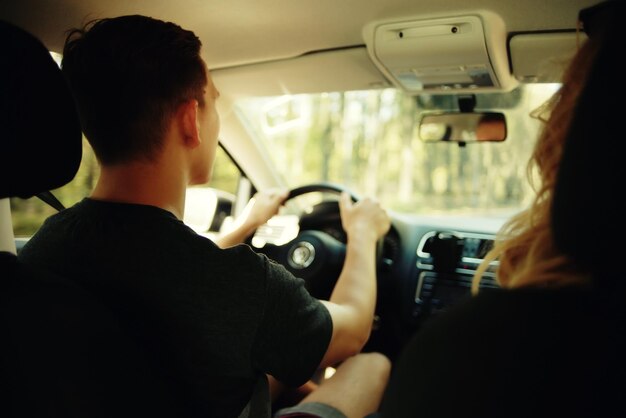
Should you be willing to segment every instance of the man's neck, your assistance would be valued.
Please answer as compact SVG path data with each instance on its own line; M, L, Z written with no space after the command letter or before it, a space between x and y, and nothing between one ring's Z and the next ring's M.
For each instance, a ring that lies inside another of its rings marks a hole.
M174 166L170 167L156 164L133 163L115 166L103 166L96 186L91 195L92 198L100 200L127 203L150 205L164 209L173 213L177 218L182 219L184 211L185 197L187 180L182 172Z

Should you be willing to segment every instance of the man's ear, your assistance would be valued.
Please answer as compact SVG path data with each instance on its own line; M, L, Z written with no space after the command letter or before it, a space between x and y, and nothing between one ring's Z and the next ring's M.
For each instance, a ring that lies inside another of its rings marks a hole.
M179 128L183 142L189 147L194 148L201 144L200 132L198 118L199 105L197 100L188 100L180 105L177 117Z

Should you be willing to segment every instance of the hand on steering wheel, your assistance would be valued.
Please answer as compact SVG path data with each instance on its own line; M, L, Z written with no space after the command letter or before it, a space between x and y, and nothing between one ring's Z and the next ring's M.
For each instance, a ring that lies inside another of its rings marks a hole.
M283 245L266 244L263 248L256 249L270 258L286 267L297 277L303 278L306 282L309 292L314 296L321 299L328 299L342 270L346 251L345 244L327 233L317 230L312 229L301 231L296 238ZM329 192L337 194L347 193L354 203L360 200L354 193L338 185L326 183L319 183L302 186L291 190L284 202L307 193L318 192ZM383 237L378 238L377 260L382 253ZM387 230L389 221L387 217L379 221L384 225L377 227ZM339 211L339 207L334 204L334 211ZM383 220L388 223L385 229ZM368 216L357 214L355 216ZM358 218L355 222L359 222Z

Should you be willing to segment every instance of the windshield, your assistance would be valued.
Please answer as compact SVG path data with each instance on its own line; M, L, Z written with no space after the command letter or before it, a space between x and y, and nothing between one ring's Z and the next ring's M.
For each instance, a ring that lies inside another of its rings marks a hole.
M556 91L558 84L525 84L508 93L476 95L476 111L485 110L502 112L506 115L508 134L506 141L498 143L472 143L465 146L448 142L430 143L418 139L418 126L422 113L446 110L458 111L457 96L437 95L408 96L395 89L372 90L244 99L236 103L237 111L250 132L265 148L274 165L289 187L295 187L314 182L329 182L344 185L360 196L375 196L386 207L396 211L428 214L451 213L502 214L507 216L527 205L533 194L527 176L527 164L542 123L530 115Z

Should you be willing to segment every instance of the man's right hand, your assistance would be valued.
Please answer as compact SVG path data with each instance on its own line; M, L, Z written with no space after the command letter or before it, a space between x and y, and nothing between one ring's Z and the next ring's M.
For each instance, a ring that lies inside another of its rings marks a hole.
M351 237L370 238L375 241L385 235L390 230L390 220L387 213L380 205L377 201L371 198L365 198L353 203L348 193L343 191L339 203L342 223L343 227L347 234L349 239Z

